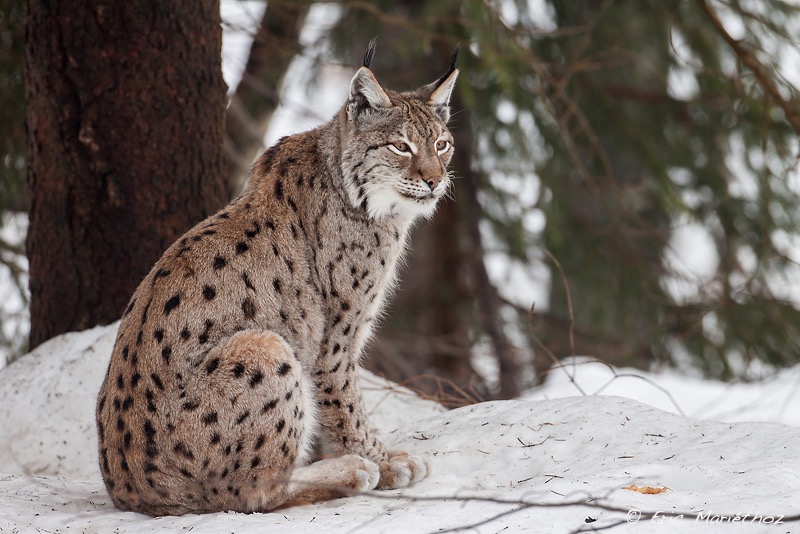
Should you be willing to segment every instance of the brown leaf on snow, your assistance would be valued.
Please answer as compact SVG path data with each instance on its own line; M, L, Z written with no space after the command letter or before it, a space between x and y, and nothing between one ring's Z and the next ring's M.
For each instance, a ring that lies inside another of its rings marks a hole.
M639 487L635 485L631 485L620 489L626 490L633 491L644 494L658 494L667 491L671 489L665 486L659 488L655 488L647 486Z

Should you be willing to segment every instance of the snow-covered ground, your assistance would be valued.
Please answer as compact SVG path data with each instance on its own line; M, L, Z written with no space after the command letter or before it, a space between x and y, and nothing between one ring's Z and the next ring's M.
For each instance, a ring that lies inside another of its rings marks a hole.
M783 424L707 421L669 413L628 398L594 395L557 398L490 402L449 411L365 373L363 377L372 422L388 445L427 456L432 474L416 486L400 491L377 492L266 514L223 513L156 518L115 510L104 490L96 461L94 405L114 340L116 325L58 337L0 371L0 532L266 532L444 532L448 531L557 533L588 531L614 525L612 532L753 532L780 533L800 531L800 455L800 429ZM683 380L663 387L679 386L672 396L685 413L708 401L708 382ZM650 384L649 379L615 379L611 386L658 402L659 387ZM800 399L787 393L776 414L797 425ZM581 384L584 391L609 381L584 363L575 375L590 378ZM557 397L565 393L557 373L538 396ZM797 369L774 381L796 392ZM651 495L621 489L630 485L671 489Z
M694 419L707 419L729 422L774 422L800 427L800 365L765 376L751 382L733 382L729 383L687 376L690 371L680 371L669 368L653 374L635 369L614 368L608 364L589 358L577 358L573 360L566 360L560 368L551 371L544 385L528 392L523 397L530 400L551 399L581 395L597 395L626 397L672 413L689 416Z

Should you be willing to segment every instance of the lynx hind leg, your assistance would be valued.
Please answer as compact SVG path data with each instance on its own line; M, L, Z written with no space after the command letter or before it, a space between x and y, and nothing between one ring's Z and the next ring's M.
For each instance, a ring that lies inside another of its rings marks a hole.
M377 485L380 477L378 464L360 456L353 454L321 460L304 467L298 467L292 475L287 499L280 508L284 508L334 499L357 493L374 489Z
M208 503L209 510L266 511L280 506L289 496L289 480L296 465L303 464L312 450L316 413L312 390L292 350L280 335L270 332L251 330L237 333L213 349L200 364L198 389L200 397L194 439L209 446L203 495L199 501Z
M320 461L308 466L303 465L312 452L315 429L316 404L311 383L307 381L292 350L280 336L271 332L247 331L236 334L208 355L203 364L208 388L213 397L223 396L223 402L235 407L223 418L218 410L219 437L212 435L209 439L217 442L225 461L217 467L224 473L229 473L227 482L211 494L222 497L216 508L224 510L251 511L267 511L342 497L348 494L373 489L379 481L379 467L374 463L354 454ZM214 500L210 494L205 499Z

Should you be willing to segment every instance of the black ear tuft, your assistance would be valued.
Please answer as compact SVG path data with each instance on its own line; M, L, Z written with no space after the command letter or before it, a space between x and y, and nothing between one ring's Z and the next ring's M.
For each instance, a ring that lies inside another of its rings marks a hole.
M457 61L461 48L461 43L458 43L453 51L451 56L449 69L447 73L437 80L432 84L434 88L438 87L447 80L450 76L456 69L456 65Z
M456 67L458 57L461 47L460 42L455 48L451 56L450 65L448 72L431 84L424 87L421 91L422 97L427 97L427 101L434 111L443 121L448 122L450 114L449 107L450 100L459 71Z
M451 56L450 65L449 71L447 75L451 74L455 70L457 61L461 48L461 43L459 42L456 46Z
M368 46L368 48L365 54L363 64L364 67L369 68L372 61L375 53L377 37L373 37Z

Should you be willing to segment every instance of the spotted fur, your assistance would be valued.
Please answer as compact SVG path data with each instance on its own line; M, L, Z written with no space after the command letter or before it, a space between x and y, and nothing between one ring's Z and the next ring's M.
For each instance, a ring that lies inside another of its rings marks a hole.
M423 458L386 450L369 427L356 374L362 351L391 287L411 223L420 216L430 216L450 182L446 167L452 155L452 138L446 127L449 99L458 71L453 67L445 77L412 93L384 91L366 65L352 77L348 102L330 122L314 130L282 139L254 163L246 190L226 208L196 226L167 250L138 288L123 316L97 409L100 466L107 489L117 508L158 515L228 511L261 511L332 498L354 491L407 486L427 475ZM323 442L334 457L308 465L315 439Z

